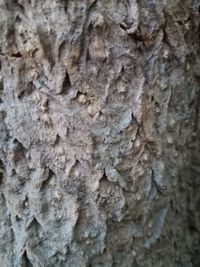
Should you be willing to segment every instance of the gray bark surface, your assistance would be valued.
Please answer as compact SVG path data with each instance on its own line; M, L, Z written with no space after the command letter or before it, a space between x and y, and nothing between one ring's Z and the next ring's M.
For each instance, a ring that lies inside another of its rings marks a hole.
M200 212L199 208L200 202L200 130L199 115L200 93L200 1L193 0L86 0L0 0L0 100L0 263L1 267L149 267L195 267L200 266Z

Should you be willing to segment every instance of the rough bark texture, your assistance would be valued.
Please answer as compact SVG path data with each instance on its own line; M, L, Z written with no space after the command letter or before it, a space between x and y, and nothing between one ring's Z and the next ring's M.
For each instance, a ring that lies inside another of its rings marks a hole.
M0 0L0 46L1 74L0 91L1 97L0 112L1 116L0 127L0 259L1 267L21 267L25 266L44 267L115 267L160 266L185 267L200 266L199 252L200 246L199 241L200 169L198 165L200 157L199 119L200 81L200 27L199 0L73 0Z

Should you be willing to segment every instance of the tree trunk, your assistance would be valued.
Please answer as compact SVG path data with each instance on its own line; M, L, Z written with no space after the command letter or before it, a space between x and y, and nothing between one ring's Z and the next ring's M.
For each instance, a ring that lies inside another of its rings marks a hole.
M200 201L200 165L200 130L199 115L200 93L200 0L70 0L1 0L0 15L0 51L1 69L0 92L1 96L0 111L0 223L0 261L2 267L21 267L25 266L42 267L143 267L160 266L185 267L200 266L200 213L199 209Z

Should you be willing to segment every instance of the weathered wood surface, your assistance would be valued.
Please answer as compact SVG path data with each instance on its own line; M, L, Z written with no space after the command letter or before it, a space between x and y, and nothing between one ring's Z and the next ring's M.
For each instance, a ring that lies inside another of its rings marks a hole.
M1 97L0 110L1 114L0 127L0 183L0 261L2 267L18 267L22 266L45 267L110 267L165 266L180 267L199 266L199 207L200 199L198 192L200 183L199 171L200 148L199 135L200 66L200 26L199 1L157 0L95 0L54 1L50 0L0 0L0 23Z

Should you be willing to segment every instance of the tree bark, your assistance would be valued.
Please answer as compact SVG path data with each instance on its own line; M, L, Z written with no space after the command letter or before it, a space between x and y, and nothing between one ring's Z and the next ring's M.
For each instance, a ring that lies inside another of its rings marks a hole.
M137 267L166 266L179 267L200 266L199 248L200 214L199 210L200 200L199 190L200 186L200 130L199 115L200 93L200 6L199 0L123 0L76 0L72 1L40 0L0 0L0 54L1 66L0 95L1 99L0 108L0 259L2 267L21 267L25 266L44 267Z

